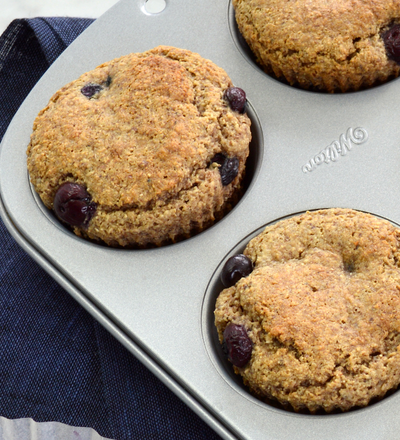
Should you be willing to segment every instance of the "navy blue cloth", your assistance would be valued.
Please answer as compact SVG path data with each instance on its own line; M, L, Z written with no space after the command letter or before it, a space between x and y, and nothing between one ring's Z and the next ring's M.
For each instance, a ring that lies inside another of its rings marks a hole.
M0 415L9 418L21 418L30 417L39 422L56 421L75 426L93 427L101 436L117 440L141 439L186 440L216 440L220 438L209 427L98 323L27 254L18 245L0 220ZM0 38L0 141L17 109L36 82L55 59L92 21L88 19L39 18L27 20L14 20Z

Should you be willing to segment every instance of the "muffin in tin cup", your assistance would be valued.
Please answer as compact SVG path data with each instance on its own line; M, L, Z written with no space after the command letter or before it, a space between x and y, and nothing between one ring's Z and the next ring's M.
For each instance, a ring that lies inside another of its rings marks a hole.
M239 30L255 56L258 63L267 73L292 85L313 91L336 92L356 91L383 83L398 76L400 72L400 6L399 2L380 0L376 1L340 0L334 2L298 0L294 1L268 0L232 0Z
M226 72L212 62L191 51L168 46L160 46L146 52L126 55L103 64L60 89L36 118L27 152L30 180L45 206L55 212L58 218L78 235L91 240L112 246L143 248L173 243L196 234L223 217L237 203L243 192L243 182L251 137L251 122L246 113L246 93L234 85Z
M215 323L220 343L236 374L242 377L244 384L253 395L268 403L272 401L297 412L324 413L343 411L366 406L396 389L400 381L400 230L388 221L366 213L349 209L334 208L309 212L282 220L270 226L250 241L242 253L230 257L221 271L221 280L225 287L218 295L214 311Z

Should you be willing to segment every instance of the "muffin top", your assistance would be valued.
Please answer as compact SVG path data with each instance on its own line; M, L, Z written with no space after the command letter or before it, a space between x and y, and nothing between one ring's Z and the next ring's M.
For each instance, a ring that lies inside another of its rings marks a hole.
M127 55L103 64L60 89L36 118L28 151L28 165L31 181L46 206L52 210L57 190L66 182L77 183L86 190L96 211L85 227L75 226L75 233L113 245L132 245L161 244L205 227L226 210L242 179L249 150L250 135L250 121L246 114L231 109L225 94L233 85L225 71L211 62L190 51L165 46L161 46L146 52ZM234 170L227 184L221 171L229 160L234 161Z
M244 365L234 367L236 372L242 375L244 382L258 398L275 400L298 411L307 409L313 413L322 410L329 412L338 409L345 411L353 407L367 406L372 398L379 398L400 383L400 231L390 223L368 214L346 209L328 209L295 216L268 227L248 244L244 253L252 262L254 267L250 275L242 278L233 286L222 291L216 302L215 321L221 343L232 325L246 333L240 340L250 339L251 354Z
M400 67L387 53L383 36L393 25L400 22L400 5L399 1L373 0L339 0L335 1L317 0L295 0L291 1L273 0L233 0L238 27L259 62L268 73L287 80L292 85L296 84L307 89L313 88L330 92L339 91L356 90L380 83L399 75Z

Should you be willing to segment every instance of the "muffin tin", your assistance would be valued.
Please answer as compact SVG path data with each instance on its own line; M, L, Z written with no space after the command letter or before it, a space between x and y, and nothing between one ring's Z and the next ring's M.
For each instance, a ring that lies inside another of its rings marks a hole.
M236 28L233 9L229 0L205 0L201 1L167 0L165 9L158 13L147 12L145 0L122 0L93 24L62 54L41 79L16 114L1 144L0 165L1 214L4 222L19 244L104 326L225 439L301 440L340 439L397 439L400 431L400 395L397 391L380 402L344 414L310 415L292 413L259 401L249 394L222 355L213 324L213 306L220 289L219 272L226 259L243 249L248 240L272 222L308 210L335 207L359 209L400 224L400 206L397 202L400 185L400 127L397 121L400 84L398 80L361 92L334 95L304 91L288 86L268 76L259 68ZM63 227L43 205L31 187L26 167L26 151L34 119L55 91L68 82L105 61L132 52L142 52L161 44L174 46L194 51L225 69L235 84L247 92L253 137L245 194L236 207L218 223L194 237L173 245L147 250L112 249L82 240Z

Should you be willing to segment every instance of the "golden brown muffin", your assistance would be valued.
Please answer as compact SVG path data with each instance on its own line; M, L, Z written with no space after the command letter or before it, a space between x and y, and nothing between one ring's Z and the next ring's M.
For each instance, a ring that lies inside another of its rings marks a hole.
M366 406L372 399L383 397L387 391L396 388L400 381L400 255L399 247L400 231L389 222L371 215L348 209L328 209L303 214L279 222L267 228L249 243L244 252L254 265L253 271L233 286L223 290L217 299L215 311L215 322L221 342L226 343L223 332L235 325L242 332L240 344L244 341L251 349L245 365L233 367L254 395L262 399L273 399L286 406L290 405L297 411L307 409L313 413L321 409L328 412Z
M203 230L225 214L237 200L240 195L251 136L249 117L242 111L232 110L226 91L232 90L233 84L225 71L209 61L192 52L172 47L161 46L146 52L127 55L103 64L60 89L36 118L28 151L28 168L32 184L46 206L72 226L76 234L114 246L137 246L160 245L173 242ZM87 215L83 218L72 219L67 210L76 209L77 203ZM74 205L67 205L72 198ZM70 184L79 185L71 189Z
M295 0L291 1L273 0L232 0L239 30L255 55L257 60L266 72L306 89L314 89L331 92L357 90L381 83L399 75L400 67L385 50L383 34L394 25L400 23L400 2L392 0L338 0L334 1L318 0Z

